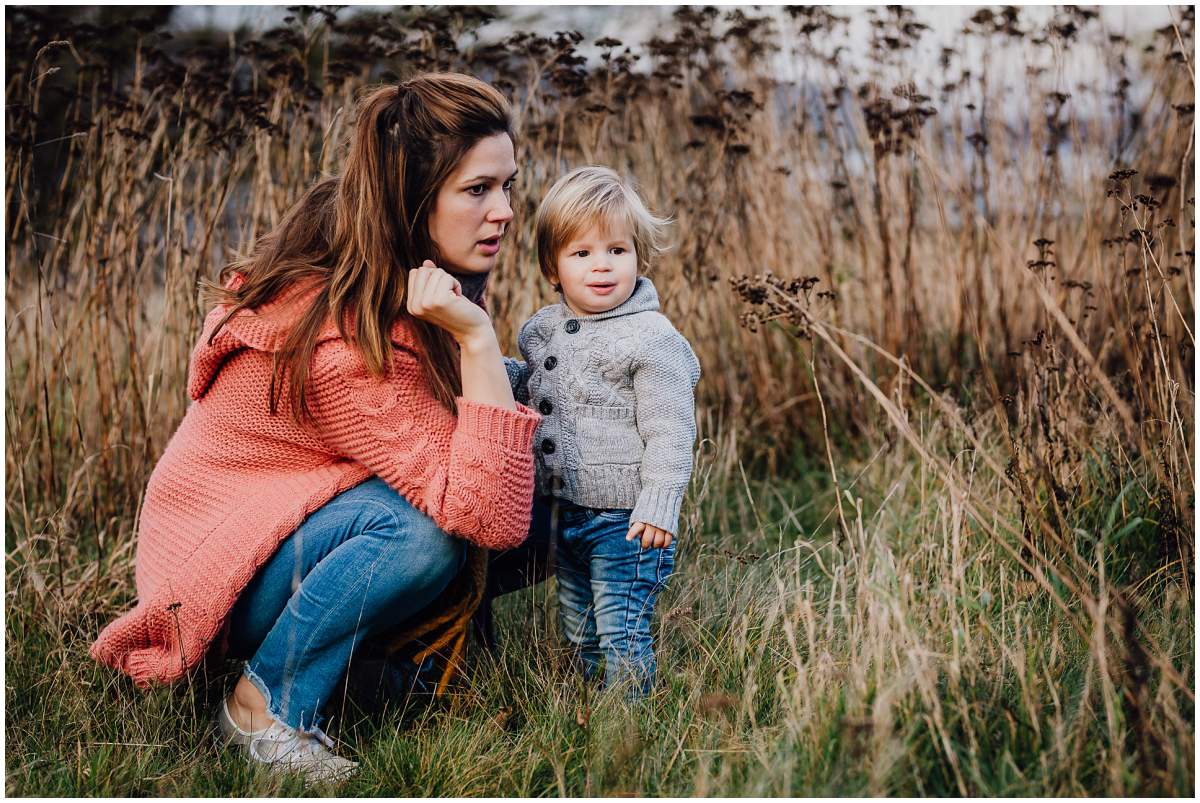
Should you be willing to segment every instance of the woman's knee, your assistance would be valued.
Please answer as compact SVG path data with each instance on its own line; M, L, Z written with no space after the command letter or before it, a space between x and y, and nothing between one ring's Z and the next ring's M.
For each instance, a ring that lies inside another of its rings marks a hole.
M449 584L464 563L466 553L465 544L462 540L448 534L439 528L431 520L427 519L418 526L414 526L404 553L404 558L410 567L410 573L423 584L435 587L439 590Z
M452 580L464 561L465 549L463 542L441 530L429 516L416 508L398 492L377 477L362 484L355 500L359 522L359 534L367 537L362 546L370 545L373 558L369 567L363 567L369 574L369 596L401 599L407 597L435 596Z
M452 580L464 562L465 548L462 541L444 532L429 517L411 507L407 513L390 517L379 517L372 534L384 542L377 555L373 581L383 580L399 594L411 594L432 589L435 595Z

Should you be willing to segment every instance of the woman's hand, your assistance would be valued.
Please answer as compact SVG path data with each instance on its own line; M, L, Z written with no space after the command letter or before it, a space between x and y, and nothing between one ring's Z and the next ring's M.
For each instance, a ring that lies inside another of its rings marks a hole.
M464 399L516 411L516 405L490 318L482 308L462 295L460 282L427 259L421 267L411 270L408 277L407 308L413 316L437 325L448 332L460 345L462 393Z
M482 338L496 338L489 317L483 309L462 295L460 283L451 275L437 266L430 260L425 260L422 266L409 272L406 302L408 310L413 316L434 324L447 331L463 347Z

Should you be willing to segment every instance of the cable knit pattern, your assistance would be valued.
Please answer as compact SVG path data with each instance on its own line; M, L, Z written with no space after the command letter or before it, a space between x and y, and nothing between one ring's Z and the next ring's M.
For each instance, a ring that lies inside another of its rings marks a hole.
M209 337L228 308L218 306L209 313L190 362L188 388L191 404L149 480L139 523L135 575L138 598L135 608L107 626L91 649L94 659L130 674L138 685L177 680L198 663L217 636L234 602L259 568L308 515L341 492L377 474L446 531L491 549L519 545L528 533L534 480L531 444L540 416L523 405L512 411L459 398L457 418L439 404L425 382L410 329L398 322L390 333L396 348L388 377L371 378L358 352L342 340L332 322L321 331L311 367L309 401L316 425L312 431L296 426L285 397L274 417L268 413L268 394L274 354L317 287L300 287L258 310L241 312L208 344Z
M509 382L516 401L522 404L529 405L529 399L527 383L528 375L528 370L525 362L504 355L503 359Z
M639 277L630 298L610 311L578 317L563 303L546 306L524 323L517 340L525 362L505 362L516 396L543 411L536 442L539 493L556 495L583 506L605 509L632 509L631 520L645 522L677 534L680 508L692 472L692 450L696 435L693 392L701 373L697 357L684 337L659 310L658 294L649 278Z

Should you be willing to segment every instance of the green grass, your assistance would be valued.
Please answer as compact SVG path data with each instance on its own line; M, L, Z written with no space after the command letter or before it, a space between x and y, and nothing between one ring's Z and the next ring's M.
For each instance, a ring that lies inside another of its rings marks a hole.
M470 679L440 701L415 700L372 716L348 709L338 729L342 752L362 763L357 777L335 791L345 795L477 796L702 795L1192 795L1193 704L1149 672L1137 729L1121 685L1132 683L1109 643L1110 680L1103 679L1095 639L1082 637L979 528L957 516L938 480L896 448L838 460L850 535L835 542L832 484L820 461L800 461L794 477L767 481L698 471L672 586L661 598L657 615L660 686L653 698L631 707L616 696L585 689L569 669L555 627L552 583L504 598L496 609L502 647L494 658L478 655ZM85 593L63 600L51 589L40 600L10 554L7 636L7 792L12 795L76 796L279 795L324 794L335 790L251 770L237 753L214 745L213 708L237 677L231 661L186 684L144 692L87 657L88 644L120 604ZM1143 553L1153 499L1114 487L1105 501L1098 485L1094 500L1074 508L1079 531L1103 533L1115 572L1148 574L1130 552ZM1184 677L1191 678L1194 655L1191 594L1166 570L1141 583L1142 622ZM1015 515L997 492L996 514ZM987 496L989 479L980 475L978 491Z

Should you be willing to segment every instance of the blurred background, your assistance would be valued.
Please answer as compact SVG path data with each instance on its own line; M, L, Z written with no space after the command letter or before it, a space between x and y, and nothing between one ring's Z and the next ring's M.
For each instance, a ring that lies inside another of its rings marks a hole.
M663 608L665 653L678 671L663 710L696 726L661 750L642 722L638 751L609 766L574 753L577 730L554 730L580 703L560 673L522 655L523 687L498 670L472 692L548 727L514 737L529 755L489 743L490 713L441 724L509 774L489 787L469 763L404 776L432 793L859 794L1191 795L1194 709L1194 10L1190 7L53 7L6 7L6 545L10 793L221 794L258 787L223 764L214 782L193 756L206 720L176 735L166 714L180 699L164 692L145 713L85 656L91 637L131 600L137 508L150 471L185 410L184 374L204 312L196 287L268 230L316 178L337 173L362 88L434 69L464 70L493 83L514 102L518 133L517 223L492 280L492 316L509 355L520 323L554 297L537 272L532 215L548 184L571 166L603 162L634 178L654 211L673 216L675 247L652 273L666 313L692 342L705 372L697 390L700 437L681 541L681 573ZM73 752L81 727L91 743L164 742L149 759L109 746L88 772ZM632 749L619 717L585 744ZM395 791L383 771L366 779L360 793ZM419 750L457 751L418 728ZM555 746L550 759L530 745L545 737ZM137 761L158 767L148 783Z

